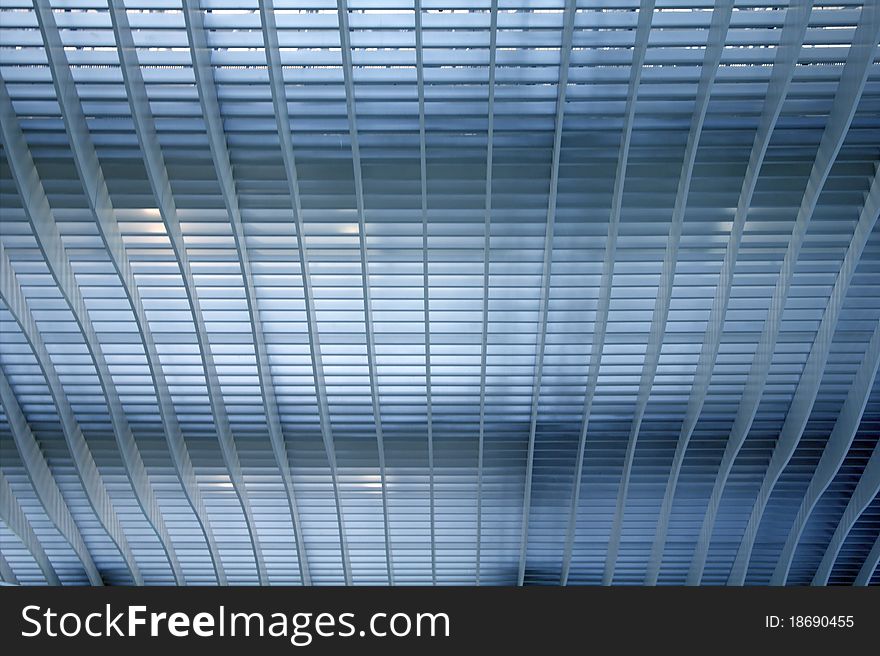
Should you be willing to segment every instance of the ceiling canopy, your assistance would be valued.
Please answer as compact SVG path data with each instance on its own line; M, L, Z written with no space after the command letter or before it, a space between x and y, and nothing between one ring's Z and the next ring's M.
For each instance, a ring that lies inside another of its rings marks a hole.
M880 2L863 0L0 0L0 208L0 576L17 583L608 584L869 583L880 558L880 386L875 379L880 359Z

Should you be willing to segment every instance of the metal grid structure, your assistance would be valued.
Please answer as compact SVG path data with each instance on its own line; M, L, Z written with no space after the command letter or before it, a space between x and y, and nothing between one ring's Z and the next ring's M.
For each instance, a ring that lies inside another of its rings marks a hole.
M880 2L871 0L0 0L0 208L0 577L21 584L859 584L880 583L880 381L880 52Z

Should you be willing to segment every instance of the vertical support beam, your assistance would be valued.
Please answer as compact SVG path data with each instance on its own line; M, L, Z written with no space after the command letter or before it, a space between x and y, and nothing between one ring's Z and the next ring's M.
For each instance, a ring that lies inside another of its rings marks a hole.
M143 585L143 578L125 535L109 494L62 385L17 279L2 242L0 242L0 296L19 326L34 354L45 378L58 413L65 440L72 457L73 464L89 503L99 522L118 549L135 585Z
M675 494L687 449L707 395L714 365L720 346L723 325L732 288L734 273L746 220L763 161L792 79L811 13L813 0L793 0L787 10L763 108L738 201L730 236L723 261L720 277L715 293L689 399L661 506L659 518L645 580L645 585L656 585L665 546Z
M45 577L48 584L54 586L60 586L61 583L53 566L43 548L29 520L22 509L4 474L0 470L0 517L19 538L33 557Z
M603 576L603 585L611 585L619 550L631 474L640 428L650 396L665 334L678 256L678 251L694 165L709 101L725 43L733 9L734 0L718 0L714 7L692 118L676 195L658 289L640 382L636 408L631 426L619 488Z
M319 332L317 325L307 250L305 244L305 232L292 134L286 95L274 11L274 0L259 0L270 86L279 137L281 142L281 151L288 183L296 230L297 247L302 273L304 298L310 349L310 360L318 404L320 425L333 488L344 579L346 585L352 585L350 559L343 517L337 464L325 384Z
M638 17L626 103L624 111L622 135L618 161L616 169L607 239L600 282L600 289L590 356L588 375L583 408L570 507L564 547L560 581L560 585L567 585L569 575L576 528L587 433L601 362L605 339L612 286L613 273L623 196L636 103L649 37L655 2L654 0L641 0Z
M781 586L786 584L794 556L802 534L814 508L821 496L829 487L843 463L858 430L880 363L880 322L878 322L852 384L804 496L792 527L784 545L778 562L770 581L771 585Z
M878 168L872 185L838 275L788 412L775 446L728 580L728 585L744 585L753 547L767 505L776 483L793 455L800 441L816 399L829 354L833 338L853 274L880 213L880 168Z
M290 469L287 451L262 326L237 193L221 115L203 17L197 6L199 0L187 0L187 27L192 47L193 71L215 171L231 225L240 265L255 351L257 371L272 451L280 473L290 512L301 579L304 585L311 585L310 569L303 537L295 489Z
M498 0L492 0L490 11L487 116L487 139L486 190L484 220L484 262L483 279L481 348L478 447L477 478L477 514L475 562L476 566L475 585L479 585L481 576L482 536L482 506L486 384L488 333L491 217L492 209L493 158L494 152L494 121L497 39Z
M352 55L347 0L337 0L341 51L343 66L353 163L355 188L359 226L358 234L360 248L362 288L363 293L367 356L374 420L377 442L379 471L382 500L387 577L390 585L394 584L393 560L390 536L384 442L382 429L380 400L376 362L370 287L363 185L354 89Z
M60 534L70 545L82 564L89 582L93 585L103 585L103 581L73 517L65 501L35 437L31 431L24 414L5 373L0 367L0 402L5 412L17 451L35 491L48 517Z
M424 334L426 353L426 417L429 481L431 558L432 584L437 585L436 561L434 468L433 419L431 363L429 280L427 189L427 171L426 148L424 66L423 55L422 12L421 0L415 0L415 25L416 59L419 117L421 200L424 302L423 308L425 329Z
M854 586L866 586L870 585L871 580L877 568L880 561L880 534L878 534L873 546L858 573L854 582Z
M700 585L719 505L733 464L748 434L757 411L769 371L794 270L814 210L828 175L846 136L876 54L880 37L880 4L872 3L863 7L826 127L824 131L772 297L768 316L765 322L755 356L746 381L742 398L719 469L703 522L687 580L688 585Z
M28 217L51 274L70 308L81 332L107 402L112 428L125 470L138 504L157 536L167 558L175 581L179 584L184 582L183 572L154 494L136 441L132 432L75 276L51 214L45 195L16 118L12 125L4 126L4 139L11 147L10 167ZM75 87L49 0L35 0L35 10L56 92L78 170L83 179L83 162L99 167L96 154L82 152L76 134L81 138L88 134L88 128L77 97ZM5 112L14 117L6 87L2 85L0 97ZM86 195L92 203L95 196L89 188Z
M831 573L846 539L862 514L875 499L880 491L880 441L875 446L870 458L837 526L815 575L812 582L813 585L827 585Z
M536 343L526 469L522 513L518 577L517 584L523 586L526 566L531 498L536 430L542 377L544 349L546 340L547 314L552 258L561 147L568 75L576 11L576 0L566 0L563 18L557 91L554 137L552 151L551 171L545 232L541 289L538 314L537 339Z

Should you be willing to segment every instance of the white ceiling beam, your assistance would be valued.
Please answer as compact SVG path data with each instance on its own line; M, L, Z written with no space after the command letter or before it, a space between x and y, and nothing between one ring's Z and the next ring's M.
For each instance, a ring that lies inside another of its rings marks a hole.
M77 168L92 212L96 218L100 235L122 284L133 313L145 350L148 366L155 385L160 415L173 463L184 492L205 535L218 583L226 584L215 541L193 471L190 456L179 426L172 399L126 250L100 163L93 145L64 49L57 49L49 56L56 88L65 90L58 97ZM112 5L111 13L118 44L123 44L120 61L124 79L130 66L126 66L126 61L135 55L130 32L122 33L117 29ZM46 29L50 30L54 41L59 44L54 12L43 13ZM51 226L45 236L54 244L57 240L57 228ZM49 211L40 216L54 226L54 219Z
M734 4L733 0L717 0L708 32L706 51L696 95L695 102L672 214L670 227L643 365L637 400L627 445L603 574L603 584L609 586L612 582L618 555L633 463L642 421L649 401L664 339L674 282L683 224L696 156L712 90L726 40Z
M517 583L521 587L524 583L527 555L536 430L543 368L543 360L546 337L548 300L552 259L560 160L569 65L576 12L576 0L566 0L562 27L554 135L552 151L550 184L545 229L541 290L538 313L539 322L536 341L527 456L522 510L518 576Z
M353 74L352 51L347 0L337 0L339 23L340 44L343 66L346 99L352 155L359 230L358 231L367 355L369 378L377 445L383 519L385 554L387 575L389 584L394 585L393 553L390 534L384 440L382 426L380 399L378 388L378 376L376 364L369 268L362 172L359 144Z
M233 237L240 265L255 351L257 372L271 446L281 478L291 516L298 565L303 585L311 585L311 578L307 552L304 541L299 512L277 401L257 300L256 293L232 166L223 125L205 26L197 0L188 0L183 4L189 9L185 12L190 39L195 81L217 179L232 228Z
M351 585L351 565L343 514L335 447L332 431L322 357L319 331L317 325L307 248L305 244L305 232L295 154L286 94L274 10L274 0L259 0L267 61L269 80L278 132L281 143L281 151L287 179L296 229L297 250L300 262L310 350L310 361L318 404L320 426L332 482L344 581L346 585Z
M831 484L843 464L856 435L880 365L880 322L878 322L835 423L813 475L805 492L793 524L790 530L778 561L770 580L770 585L781 586L786 584L795 554L804 530L818 501Z
M756 537L768 503L775 486L798 446L817 397L829 355L833 339L853 275L880 214L880 168L878 168L838 274L814 341L771 457L728 579L728 585L744 585Z
M725 317L733 285L734 273L744 229L756 185L774 129L790 86L811 14L813 0L793 0L787 10L760 119L740 193L718 283L716 289L696 370L663 499L646 575L645 585L656 585L665 547L675 494L681 470L693 432L698 421L707 395L715 362L720 346Z
M435 507L434 468L433 423L431 360L430 302L428 242L427 175L424 66L421 0L415 0L414 12L415 16L416 63L419 117L420 173L423 267L423 276L424 300L423 310L426 368L426 419L429 480L430 534L431 548L431 579L434 586L437 582Z
M30 156L28 151L20 157L16 154L10 163L28 217L49 269L68 305L81 332L107 402L111 424L125 470L139 506L156 534L165 553L177 585L184 583L184 577L176 552L154 494L136 441L132 431L74 273L59 234L47 202L35 201L46 198ZM82 151L82 140L89 132L79 101L49 0L35 0L35 9L64 122L81 179L89 179L85 169L100 167L94 150ZM26 140L13 137L12 141L19 151L26 148ZM89 189L86 184L87 196L92 204L96 196L96 188ZM11 103L5 89L1 95L4 103ZM89 181L95 185L103 184L103 178ZM7 128L21 133L17 124Z
M226 466L234 492L242 509L255 561L259 581L263 584L268 583L268 574L257 534L249 496L244 481L237 450L233 437L197 293L163 156L161 151L153 117L145 90L136 83L143 80L137 77L125 79L127 87L127 94L137 137L143 156L147 175L174 254L178 263L188 304L194 321L200 356L205 373L208 396L222 457ZM127 68L126 74L133 72L136 67ZM219 564L214 564L219 576L220 569Z
M608 230L601 274L599 295L591 347L588 373L575 466L574 478L563 551L560 584L567 585L569 576L576 530L588 426L597 385L606 334L622 203L636 104L650 33L655 0L641 0L639 10L626 102L623 117L623 125L613 191Z
M124 244L101 169L98 167L90 171L89 178L101 181L98 191L101 201L96 203L94 210L99 219L99 226L132 307L136 322L144 344L147 360L156 389L160 415L175 471L205 539L218 585L226 585L227 581L214 534L195 474L189 452L174 408L174 404L152 332ZM121 0L110 0L110 16L116 42L120 67L130 105L138 107L146 106L148 101L126 10ZM85 140L84 150L95 150L88 139L88 133L76 136Z
M60 586L61 583L54 568L30 522L20 505L5 475L0 470L0 517L19 538L36 562L45 577L47 584L53 586Z
M740 405L725 449L702 525L687 579L688 585L700 585L719 507L733 463L747 437L759 405L770 368L783 313L798 257L813 213L825 182L846 136L876 54L880 37L880 4L870 4L863 7L855 35L842 72L837 92L797 216L795 224L770 303L770 308L745 385Z
M877 497L880 492L880 441L875 447L856 486L828 545L812 582L813 585L827 585L828 581L843 545L855 525L863 513Z
M2 553L0 553L0 580L3 584L10 585L19 585L18 578Z
M476 531L475 584L480 585L482 554L482 521L483 517L482 504L485 427L486 376L487 366L490 259L493 165L494 147L494 119L497 42L498 0L492 0L490 11L488 79L487 118L487 147L484 218L483 279L480 366L480 381L476 509L477 513Z
M82 564L86 575L90 583L97 586L103 585L103 581L79 529L42 452L40 446L32 432L5 372L0 367L0 402L5 412L16 448L36 494L48 517L60 534L70 545Z
M81 482L87 499L99 522L118 549L134 585L143 585L143 579L139 566L132 552L105 484L80 427L41 335L2 242L0 242L0 295L10 313L19 325L25 338L32 350L45 379L57 411L65 441L72 457L73 466ZM4 144L7 154L11 151L8 145Z
M871 549L854 581L854 586L866 586L870 585L871 581L880 561L880 535L879 533Z

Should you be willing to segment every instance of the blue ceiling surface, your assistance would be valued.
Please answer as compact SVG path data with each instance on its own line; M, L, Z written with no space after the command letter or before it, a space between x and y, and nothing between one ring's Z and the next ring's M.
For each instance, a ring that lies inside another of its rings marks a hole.
M880 227L880 1L866 0L0 0L0 579L9 584L417 584L844 585L880 583Z

